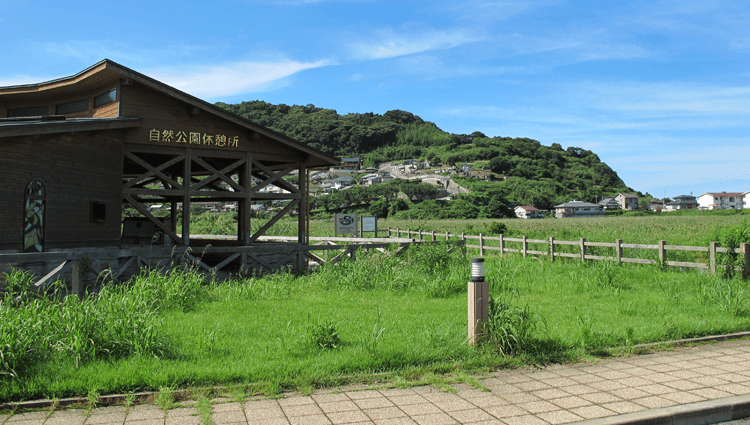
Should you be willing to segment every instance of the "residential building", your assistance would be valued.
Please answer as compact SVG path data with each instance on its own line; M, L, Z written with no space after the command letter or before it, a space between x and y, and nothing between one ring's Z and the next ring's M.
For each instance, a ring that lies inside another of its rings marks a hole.
M698 208L698 202L695 196L685 195L679 195L681 196L676 196L674 200L665 204L664 209L666 211L671 211L687 209L694 209Z
M572 201L555 206L555 214L556 218L566 218L579 217L584 218L599 217L603 217L605 213L604 209L600 205L581 201L574 200Z
M620 209L627 210L634 210L639 208L638 201L638 195L633 194L629 193L619 193L615 198L619 205Z
M750 191L746 192L744 192L742 193L743 199L743 208L750 208Z
M606 198L604 199L598 203L604 210L615 210L620 209L620 205L616 199L614 198Z
M743 208L743 193L739 192L723 192L719 193L705 193L698 196L698 208L711 210L716 209L736 209Z
M540 218L544 218L540 211L536 208L532 206L519 206L515 208L515 213L518 218L529 219Z
M362 164L361 158L357 157L353 157L355 158L342 158L342 160L341 164L339 168L347 170L357 170L361 168Z

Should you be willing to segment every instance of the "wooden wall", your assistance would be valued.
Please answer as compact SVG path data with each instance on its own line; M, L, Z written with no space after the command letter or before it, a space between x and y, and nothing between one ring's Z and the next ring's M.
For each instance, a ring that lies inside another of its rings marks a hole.
M117 246L120 242L121 215L122 139L124 134L131 130L85 132L4 138L0 140L0 212L0 250L22 250L24 202L24 192L27 185L34 178L41 178L46 188L45 249L80 247ZM90 201L104 202L106 206L106 219L104 223L90 222Z
M288 147L277 141L269 139L244 127L194 107L182 101L165 95L135 83L122 86L120 109L120 117L143 117L143 125L140 130L133 134L136 137L128 137L127 143L180 147L186 147L187 144L150 141L150 131L155 129L161 131L166 130L190 132L213 135L239 136L239 143L237 147L197 144L191 144L190 147L199 150L219 152L224 151L242 152L247 151L253 152L255 158L266 158L291 163L302 160L304 156L299 152Z

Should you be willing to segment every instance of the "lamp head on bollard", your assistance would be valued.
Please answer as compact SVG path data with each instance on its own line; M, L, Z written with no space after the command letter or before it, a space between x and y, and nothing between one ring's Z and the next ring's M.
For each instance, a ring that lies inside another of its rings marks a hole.
M471 282L485 282L484 262L484 258L471 258Z

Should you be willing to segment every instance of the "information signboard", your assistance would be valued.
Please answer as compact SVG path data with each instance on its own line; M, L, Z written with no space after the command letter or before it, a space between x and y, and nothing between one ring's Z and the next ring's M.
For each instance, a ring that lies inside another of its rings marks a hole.
M377 232L377 218L373 216L371 217L361 217L362 223L362 231L365 232Z
M358 235L358 218L356 214L335 214L335 231L336 235L342 234L349 235Z

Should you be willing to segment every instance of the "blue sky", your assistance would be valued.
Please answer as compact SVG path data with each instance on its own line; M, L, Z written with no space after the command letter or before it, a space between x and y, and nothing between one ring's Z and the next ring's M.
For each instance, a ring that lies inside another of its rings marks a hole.
M480 131L489 136L530 137L546 145L558 143L592 150L618 173L628 186L656 197L705 192L750 190L750 2L711 0L617 1L493 0L409 1L328 0L128 1L25 2L0 0L0 24L4 38L0 58L0 86L43 81L73 75L106 57L211 102L233 103L259 99L272 103L309 104L337 110L340 114L408 110L452 133Z

